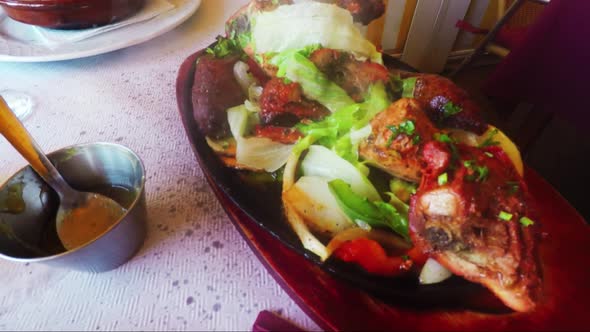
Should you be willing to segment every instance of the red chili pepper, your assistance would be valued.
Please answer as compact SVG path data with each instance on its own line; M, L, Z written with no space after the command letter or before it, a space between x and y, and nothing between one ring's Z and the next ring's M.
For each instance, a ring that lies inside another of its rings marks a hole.
M389 257L381 245L373 240L362 238L358 238L344 243L335 251L334 255L338 258L346 262L358 264L369 273L387 276L394 276L402 274L410 270L412 266L412 261L401 257Z

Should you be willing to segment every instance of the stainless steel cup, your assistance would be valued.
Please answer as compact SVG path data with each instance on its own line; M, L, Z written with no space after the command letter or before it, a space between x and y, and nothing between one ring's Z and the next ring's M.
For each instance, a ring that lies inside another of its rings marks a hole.
M55 219L59 201L57 194L43 182L29 166L22 169L0 188L0 257L12 261L38 263L84 271L97 272L114 269L127 261L140 249L146 234L145 169L139 157L129 149L120 145L109 143L93 143L69 147L50 153L48 157L71 186L80 191L98 192L112 198L127 209L127 213L95 240L68 252L61 244L56 232Z

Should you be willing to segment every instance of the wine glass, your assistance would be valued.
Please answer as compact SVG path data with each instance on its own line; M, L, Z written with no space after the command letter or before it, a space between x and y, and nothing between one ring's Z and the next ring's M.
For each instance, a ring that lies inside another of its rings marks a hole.
M14 112L18 119L22 121L30 115L33 111L35 103L33 97L26 93L14 90L0 90L0 95L5 101L8 106Z

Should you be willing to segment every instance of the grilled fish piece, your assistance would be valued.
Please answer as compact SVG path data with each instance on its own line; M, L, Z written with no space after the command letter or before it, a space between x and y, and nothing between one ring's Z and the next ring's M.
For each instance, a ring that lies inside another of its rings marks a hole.
M461 145L448 146L440 142L430 141L423 147L423 159L426 163L421 183L416 195L412 197L410 209L410 225L415 244L448 269L470 281L483 284L509 307L516 311L524 312L533 310L538 302L541 285L540 268L536 256L536 225L530 225L532 212L530 199L523 181L501 149L492 147L485 150Z
M422 160L421 147L426 143L431 141L436 129L423 111L423 105L416 100L403 98L390 105L390 107L376 115L371 122L372 132L359 146L359 155L371 164L395 176L410 181L419 182L421 177Z

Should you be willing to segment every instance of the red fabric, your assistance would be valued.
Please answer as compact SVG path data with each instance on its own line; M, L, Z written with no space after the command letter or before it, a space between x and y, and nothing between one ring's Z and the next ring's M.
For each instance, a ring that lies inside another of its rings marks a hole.
M484 93L501 99L516 101L525 101L570 120L581 128L590 128L590 111L585 99L590 95L587 80L590 76L590 18L590 0L553 0L546 7L537 20L528 30L523 39L497 67L484 86Z
M495 37L494 42L500 45L510 49L516 46L522 42L526 34L528 27L518 27L514 28L508 27L502 27L498 32ZM458 20L455 25L459 30L465 31L473 34L486 35L490 30L481 28L474 26L468 22L462 20Z
M456 27L460 30L469 32L475 34L486 34L490 31L489 30L480 28L474 26L468 22L461 20L457 20L455 27Z
M513 49L519 45L523 42L529 27L518 27L516 28L504 27L499 30L495 38L494 42L500 45L509 49Z

